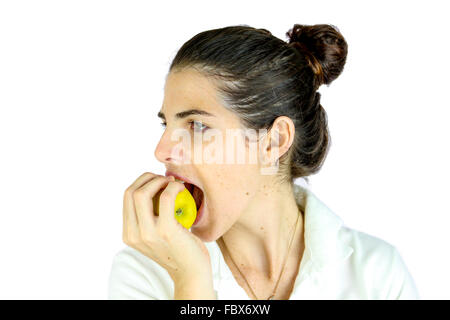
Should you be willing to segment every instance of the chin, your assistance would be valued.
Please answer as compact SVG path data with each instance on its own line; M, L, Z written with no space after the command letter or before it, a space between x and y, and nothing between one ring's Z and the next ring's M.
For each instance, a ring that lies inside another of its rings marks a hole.
M217 240L221 235L218 234L213 231L214 230L208 229L204 229L192 227L191 230L192 233L199 238L204 242L212 242Z

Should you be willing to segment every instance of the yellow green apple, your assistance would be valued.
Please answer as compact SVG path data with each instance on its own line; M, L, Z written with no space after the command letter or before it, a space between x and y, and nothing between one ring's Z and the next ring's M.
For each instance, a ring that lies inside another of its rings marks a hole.
M187 188L184 188L184 190L178 193L175 200L174 213L176 220L187 229L191 227L195 220L197 215L197 210L195 200ZM153 198L153 206L155 215L159 216L159 198L164 189L160 189Z

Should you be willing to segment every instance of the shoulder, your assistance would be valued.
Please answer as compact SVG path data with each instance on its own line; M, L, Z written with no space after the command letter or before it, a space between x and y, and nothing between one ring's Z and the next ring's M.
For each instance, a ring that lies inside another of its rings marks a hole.
M419 297L415 283L399 251L395 246L380 238L370 234L343 226L339 232L339 240L353 248L353 253L349 258L348 263L354 275L358 280L369 299L419 299Z
M172 299L173 295L173 282L167 271L154 261L133 248L127 246L117 252L113 258L112 265L109 277L108 288L108 299L150 299L165 300Z
M343 226L339 231L339 239L349 245L354 249L353 258L366 260L369 259L375 259L383 257L390 255L395 251L395 247L388 242L380 238L358 230Z

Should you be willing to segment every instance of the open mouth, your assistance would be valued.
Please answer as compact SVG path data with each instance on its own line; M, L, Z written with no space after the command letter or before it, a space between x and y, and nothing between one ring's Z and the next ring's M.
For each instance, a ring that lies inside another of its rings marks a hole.
M170 171L166 171L165 175L168 176L174 176L176 180L180 181L180 182L184 183L186 189L190 192L194 199L196 204L197 209L197 213L198 212L204 200L204 194L201 188L198 187L194 184L187 181L188 179L182 177Z
M185 182L185 186L192 195L194 199L196 204L197 209L198 211L204 199L204 195L202 190L193 184L192 184Z

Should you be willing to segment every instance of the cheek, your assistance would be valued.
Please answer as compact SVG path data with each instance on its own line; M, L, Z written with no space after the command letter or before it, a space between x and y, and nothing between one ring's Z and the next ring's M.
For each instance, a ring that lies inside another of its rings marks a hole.
M219 194L230 196L240 194L242 188L245 188L245 177L242 175L245 174L245 170L239 170L239 166L233 165L221 165L216 167L212 174L210 175L211 179L210 183L211 187L215 192L215 194Z
M212 211L212 213L222 216L232 217L240 214L244 210L252 196L256 187L255 176L250 174L245 170L230 169L230 170L215 171L214 178L210 183L210 187L207 189L209 202L208 206Z
M246 139L245 134L237 128L233 128L225 133L221 130L215 129L209 129L204 133L193 138L190 150L191 155L195 154L197 159L204 165L213 165L217 166L219 170L225 172L229 167L233 168L231 173L235 174L239 171L244 171L245 174L249 172L241 169L247 167L254 168L258 168L260 161L259 144L256 139L252 134L250 140Z

